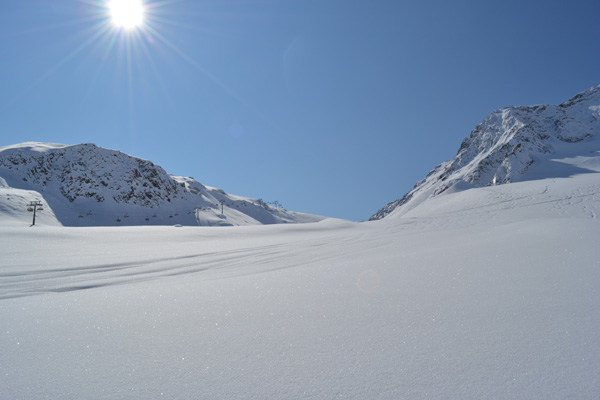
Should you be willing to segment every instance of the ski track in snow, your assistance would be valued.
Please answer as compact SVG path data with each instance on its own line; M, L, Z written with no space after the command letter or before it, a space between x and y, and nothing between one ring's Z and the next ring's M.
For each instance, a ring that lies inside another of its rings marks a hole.
M119 285L176 276L202 273L197 279L206 280L260 273L318 262L323 262L339 256L319 253L319 249L328 247L328 242L321 239L317 241L311 239L302 241L268 245L214 252L197 253L184 255L174 255L170 257L148 258L126 262L96 264L63 268L47 268L36 270L20 270L0 273L0 300L10 298L53 292L64 292L91 289L114 285ZM360 238L338 238L337 244L351 248ZM318 260L308 260L302 257L307 250L319 254ZM280 262L284 258L289 261L282 266ZM45 263L52 261L45 257ZM352 250L345 254L351 254Z

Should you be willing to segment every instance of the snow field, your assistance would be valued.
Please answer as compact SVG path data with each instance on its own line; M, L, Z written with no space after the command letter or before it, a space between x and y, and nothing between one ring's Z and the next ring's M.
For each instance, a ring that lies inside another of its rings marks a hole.
M2 263L0 277L0 398L14 399L283 398L397 398L597 399L600 395L597 373L600 369L600 314L600 254L597 246L600 179L591 173L567 178L549 179L461 191L429 200L404 215L368 223L327 220L313 224L215 228L193 227L124 227L120 228L0 227Z

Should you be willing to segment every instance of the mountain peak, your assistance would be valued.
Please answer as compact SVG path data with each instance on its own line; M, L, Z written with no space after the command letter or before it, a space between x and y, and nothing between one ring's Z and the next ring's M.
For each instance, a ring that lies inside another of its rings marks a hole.
M10 214L18 214L23 207L15 204L29 199L43 201L49 206L47 214L55 216L59 224L71 226L114 225L215 225L220 226L306 222L319 221L321 217L287 211L280 207L270 206L262 200L230 195L219 189L208 187L193 179L168 174L163 168L147 160L127 155L118 151L103 148L91 143L71 145L31 142L28 142L0 148L0 183L3 190L8 192L1 200L15 203L11 205L1 204L0 210L11 210Z
M410 191L400 199L390 203L373 215L369 220L378 220L390 214L410 209L429 198L438 196L445 192L463 190L468 188L494 185L539 178L543 171L543 164L553 157L558 157L562 154L582 149L578 144L596 139L600 130L600 84L573 97L560 105L545 105L506 107L492 112L480 123L462 143L454 159L444 162L436 167Z

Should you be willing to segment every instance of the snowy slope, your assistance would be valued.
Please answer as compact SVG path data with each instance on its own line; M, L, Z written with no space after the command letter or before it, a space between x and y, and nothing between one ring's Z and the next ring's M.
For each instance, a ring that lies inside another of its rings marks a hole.
M120 228L0 227L0 398L37 400L50 398L73 399L301 398L410 399L599 399L600 341L600 255L597 244L600 233L600 173L595 172L458 191L423 203L404 216L363 223L329 220L311 224L236 227L223 230L199 227L124 227ZM599 154L584 161L577 157L562 162L600 167Z
M381 219L392 213L404 213L426 200L448 192L471 188L537 179L544 177L561 177L585 171L585 167L581 169L556 168L556 164L552 160L568 157L573 154L586 156L592 152L600 150L600 85L598 85L557 106L551 105L508 107L495 111L488 116L471 133L470 137L464 140L455 158L439 165L430 172L425 179L417 183L414 188L401 198L387 205L369 219L374 220Z
M514 129L514 137L499 129L487 142L476 133L454 161L437 168L402 206L381 220L359 223L329 219L314 223L225 228L156 226L84 227L0 225L0 399L233 399L298 398L405 399L600 399L600 312L600 218L600 139L596 130L551 130L557 108L548 117L548 136L535 143L521 139L496 166L502 136L507 144L527 128ZM592 90L562 106L574 120L560 120L572 127L588 125L587 98L597 96ZM41 194L24 187L17 190L6 177L0 189L25 201ZM488 185L492 172L504 184Z
M260 200L231 195L219 189L205 186L193 179L169 175L160 167L148 161L88 144L69 146L56 144L30 142L6 147L0 147L0 189L4 192L0 199L0 218L6 222L27 221L31 219L26 210L27 200L31 199L41 201L48 206L40 215L40 223L57 224L68 226L152 225L195 225L216 226L291 223L318 221L321 217L287 211L281 208L271 206ZM20 194L24 189L28 194Z

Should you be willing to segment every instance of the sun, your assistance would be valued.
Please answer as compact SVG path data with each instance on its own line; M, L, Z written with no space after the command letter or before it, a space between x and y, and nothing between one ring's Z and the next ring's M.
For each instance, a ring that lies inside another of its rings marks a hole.
M142 25L144 17L144 8L141 0L109 0L108 6L112 20L115 26L128 30L133 29Z

